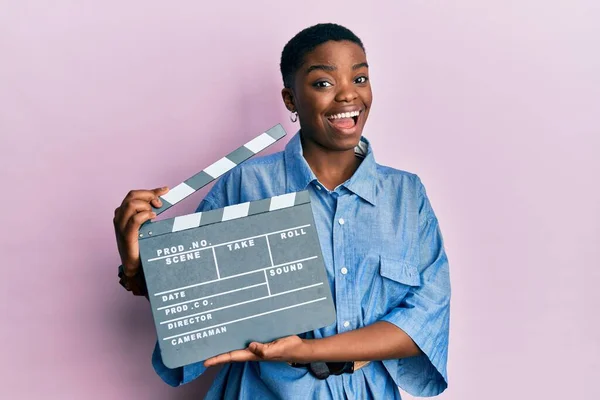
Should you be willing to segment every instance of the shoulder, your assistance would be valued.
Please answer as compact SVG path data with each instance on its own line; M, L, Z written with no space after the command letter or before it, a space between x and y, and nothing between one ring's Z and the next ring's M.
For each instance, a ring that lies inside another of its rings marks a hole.
M377 171L380 176L384 177L388 177L393 179L418 180L417 174L407 171L398 169L385 165L377 164Z
M269 155L260 156L256 156L242 163L233 169L244 170L260 170L264 168L279 164L283 165L284 157L284 151L280 151Z
M377 193L388 201L387 202L397 208L402 207L413 210L425 218L435 217L425 186L422 181L420 176L415 173L398 169L388 166L377 164Z
M395 187L403 187L408 189L411 188L420 191L423 185L419 176L415 173L390 167L385 165L377 164L377 175L379 183L386 186L391 185Z
M270 178L278 172L284 169L284 159L283 152L278 152L269 155L254 157L236 166L222 177L221 181L225 184L232 184L241 183L241 179L247 179L254 176L256 178L261 179Z

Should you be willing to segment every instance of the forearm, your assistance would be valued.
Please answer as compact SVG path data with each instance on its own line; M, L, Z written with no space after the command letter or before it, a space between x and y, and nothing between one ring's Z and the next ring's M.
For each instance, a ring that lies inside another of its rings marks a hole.
M310 361L362 361L406 358L421 354L420 349L406 333L391 323L380 321L366 327L320 339L307 339L310 349Z

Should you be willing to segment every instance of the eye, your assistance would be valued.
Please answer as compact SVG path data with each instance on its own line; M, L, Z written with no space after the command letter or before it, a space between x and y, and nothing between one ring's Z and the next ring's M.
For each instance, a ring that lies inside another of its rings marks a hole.
M313 86L319 88L324 88L332 86L332 84L327 81L319 81L315 83L314 82Z
M366 83L368 81L368 77L364 76L361 76L355 79L355 83L362 84Z

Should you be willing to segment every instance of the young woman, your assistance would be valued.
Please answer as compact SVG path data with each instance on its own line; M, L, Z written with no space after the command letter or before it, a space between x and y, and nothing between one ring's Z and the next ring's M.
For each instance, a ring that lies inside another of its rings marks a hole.
M153 365L162 379L175 387L199 377L209 365L225 364L206 397L232 399L339 399L400 398L398 386L417 396L435 396L447 388L446 368L448 343L450 287L448 264L438 223L420 179L416 175L376 164L369 140L362 136L372 102L367 60L362 41L346 28L335 24L319 24L301 31L283 48L281 67L284 85L281 95L293 121L299 120L300 128L283 152L247 161L223 176L197 208L202 211L302 190L309 190L318 233L337 313L337 323L302 335L283 338L271 343L251 343L248 347L177 369L166 369L156 347L153 356ZM131 191L116 210L114 220L118 246L122 262L122 283L136 294L144 294L137 238L138 227L153 216L150 204L160 208L160 196L169 190L163 189Z

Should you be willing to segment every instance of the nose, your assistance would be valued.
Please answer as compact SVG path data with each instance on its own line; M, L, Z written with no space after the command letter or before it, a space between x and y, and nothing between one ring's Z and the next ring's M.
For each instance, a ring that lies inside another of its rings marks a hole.
M338 90L336 94L335 100L339 102L352 102L359 96L353 83L346 81L338 84Z

